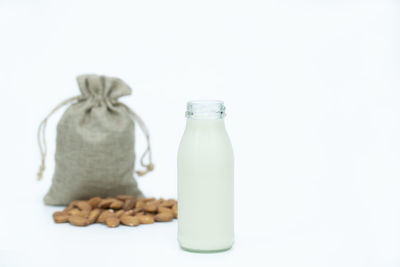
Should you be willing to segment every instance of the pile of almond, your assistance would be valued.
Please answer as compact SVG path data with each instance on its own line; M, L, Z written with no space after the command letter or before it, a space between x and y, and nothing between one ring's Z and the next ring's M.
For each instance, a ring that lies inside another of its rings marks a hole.
M151 198L136 198L126 195L118 195L120 196L106 198L94 197L88 200L77 200L70 203L64 210L53 214L53 218L56 223L64 223L68 222L73 225L78 226L85 226L96 223L100 223L105 224L109 227L117 227L121 224L128 226L137 226L141 224L150 224L155 222L168 222L177 217L177 201L173 199L168 200Z

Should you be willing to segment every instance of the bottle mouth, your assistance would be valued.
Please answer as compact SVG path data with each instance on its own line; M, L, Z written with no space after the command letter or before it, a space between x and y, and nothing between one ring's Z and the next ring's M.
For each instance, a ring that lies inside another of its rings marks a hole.
M222 119L226 116L224 102L219 100L195 100L187 102L187 110L185 114L186 118L197 119Z

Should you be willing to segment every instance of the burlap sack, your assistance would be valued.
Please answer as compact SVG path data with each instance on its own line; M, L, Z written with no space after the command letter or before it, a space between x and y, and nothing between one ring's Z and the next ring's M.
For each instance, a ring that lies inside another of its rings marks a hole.
M55 162L55 170L51 187L44 198L44 202L49 205L65 205L76 199L87 199L94 196L106 197L121 194L127 194L142 197L142 193L138 188L137 183L133 177L135 166L135 132L134 121L138 124L145 134L148 144L147 148L141 159L142 166L146 168L144 172L136 172L141 176L152 170L151 154L148 131L142 120L124 104L119 102L118 98L131 94L131 88L120 79L111 77L92 75L83 75L76 78L82 95L66 100L56 107L40 124L38 136L42 159L42 165L38 174L40 180L45 169L46 145L44 134L48 118L61 107L70 103L74 102L65 112L58 124L57 131ZM146 155L150 156L148 165L143 162Z

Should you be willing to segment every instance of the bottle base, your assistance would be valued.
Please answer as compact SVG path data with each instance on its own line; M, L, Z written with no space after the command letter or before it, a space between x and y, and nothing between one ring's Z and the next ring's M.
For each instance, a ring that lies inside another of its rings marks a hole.
M228 247L217 249L213 249L209 250L205 249L198 249L187 247L180 245L180 248L185 251L195 253L202 253L206 254L215 253L225 252L229 250L234 246L232 245L228 246Z

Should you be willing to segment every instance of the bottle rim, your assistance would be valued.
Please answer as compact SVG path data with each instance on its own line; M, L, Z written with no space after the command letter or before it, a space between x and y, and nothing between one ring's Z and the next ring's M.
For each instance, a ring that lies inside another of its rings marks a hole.
M226 115L224 102L220 100L213 100L205 99L203 100L196 100L188 101L187 104L187 109L185 114L186 118L195 119L223 119Z

